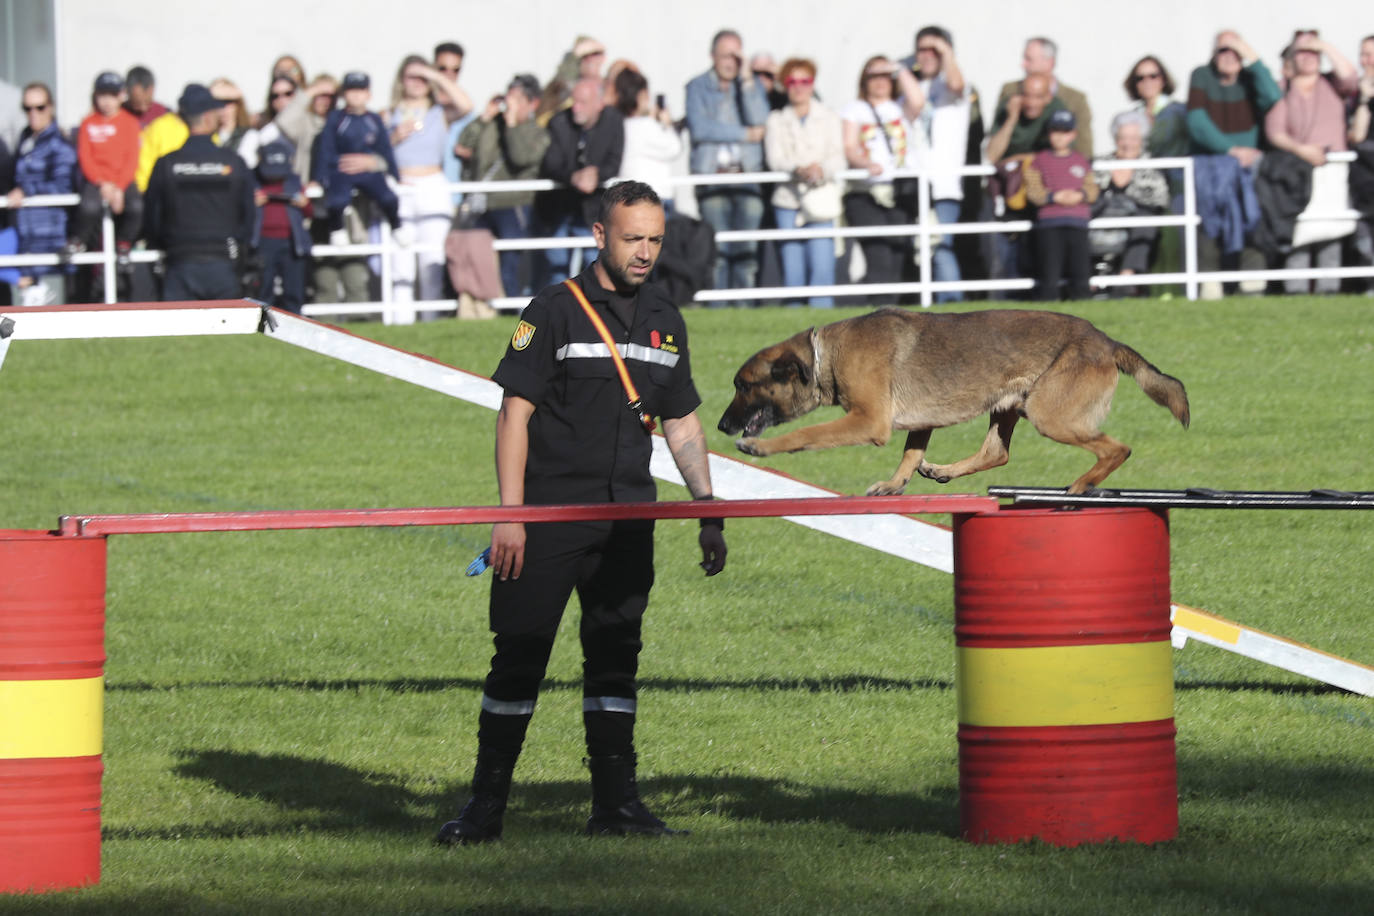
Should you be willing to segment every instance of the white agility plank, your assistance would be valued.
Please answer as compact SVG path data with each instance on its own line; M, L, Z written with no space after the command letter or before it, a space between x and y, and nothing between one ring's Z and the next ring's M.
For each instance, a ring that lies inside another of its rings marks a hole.
M1374 697L1374 668L1314 648L1301 643L1261 631L1186 605L1172 604L1171 617L1173 622L1172 643L1175 649L1183 649L1189 638L1206 644L1359 694Z
M43 306L0 309L0 316L14 320L13 340L46 340L255 334L261 319L261 308L248 302L210 307L191 303L135 306Z

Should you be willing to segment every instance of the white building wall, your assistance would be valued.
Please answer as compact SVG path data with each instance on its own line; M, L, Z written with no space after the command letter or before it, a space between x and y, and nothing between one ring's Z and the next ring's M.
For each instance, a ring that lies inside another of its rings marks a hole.
M183 0L57 0L59 118L72 126L88 111L90 87L97 72L144 63L157 74L160 101L173 106L183 84L227 75L241 86L254 110L264 104L271 61L283 51L298 55L309 74L365 69L373 76L374 105L383 106L401 58L412 51L427 55L439 40L459 40L468 52L461 82L477 103L503 89L512 74L526 70L547 81L577 33L591 34L606 43L609 58L633 59L680 116L685 82L708 67L708 44L717 28L732 27L743 35L746 54L766 48L779 62L792 54L810 57L820 66L816 85L825 100L836 107L853 97L862 61L877 52L899 57L911 53L915 29L934 22L952 30L963 71L984 96L984 116L990 120L997 89L1005 81L1019 77L1022 44L1028 36L1046 34L1060 45L1059 78L1089 94L1097 150L1109 151L1108 122L1128 104L1121 84L1132 63L1147 52L1159 55L1180 85L1176 95L1183 100L1190 70L1207 59L1213 35L1220 27L1237 27L1276 73L1280 52L1296 28L1317 28L1355 62L1360 38L1374 31L1374 10L1350 0L1331 0L1306 7L1272 0L1157 0L1148 4L1078 0L1033 3L1002 0L939 4L870 0L775 0L768 2L693 0L683 3L626 2L622 0L243 0L214 5Z

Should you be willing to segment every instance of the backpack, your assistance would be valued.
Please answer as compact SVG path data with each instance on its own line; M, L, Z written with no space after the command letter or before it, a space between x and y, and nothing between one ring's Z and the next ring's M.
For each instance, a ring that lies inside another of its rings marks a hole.
M717 248L712 227L702 220L675 214L667 220L664 242L652 279L659 284L675 304L683 305L691 302L696 292L713 286L714 266L717 255Z

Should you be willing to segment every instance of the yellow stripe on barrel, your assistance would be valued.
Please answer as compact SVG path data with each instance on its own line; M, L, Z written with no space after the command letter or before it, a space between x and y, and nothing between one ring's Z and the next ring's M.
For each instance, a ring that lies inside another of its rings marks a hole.
M102 751L103 677L73 679L31 680L0 680L0 759L76 757L100 755Z
M957 647L957 680L959 722L970 725L993 727L1024 727L1116 724L1168 719L1174 715L1171 645L1168 641L1098 645L997 648Z

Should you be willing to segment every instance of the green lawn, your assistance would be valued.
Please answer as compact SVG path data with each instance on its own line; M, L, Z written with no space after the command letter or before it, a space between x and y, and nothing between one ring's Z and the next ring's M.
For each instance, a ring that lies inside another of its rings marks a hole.
M653 808L692 836L663 842L588 841L579 835L590 797L582 750L576 608L567 617L521 764L502 845L437 851L428 840L466 795L481 682L490 655L485 582L461 574L488 534L483 527L113 537L109 546L103 883L79 892L0 900L0 913L602 912L1365 913L1374 890L1374 704L1197 643L1175 653L1181 837L1161 846L975 846L959 841L951 577L774 519L730 521L728 569L711 581L700 575L693 522L660 523L656 586L646 627L640 724L641 787ZM493 504L492 412L261 338L15 343L0 373L0 462L7 484L0 527L49 529L66 513ZM1071 307L1188 385L1194 424L1187 432L1124 378L1106 428L1135 451L1108 483L1120 487L1374 490L1374 327L1367 299L1271 299L1098 303ZM1369 578L1374 519L1369 513L1178 511L1172 513L1174 599L1367 663L1374 663L1374 615ZM736 454L714 425L730 394L732 373L753 350L857 310L689 310L694 367L712 448ZM349 328L484 374L492 371L515 321ZM988 485L1065 486L1092 458L1021 428L1008 466L946 487L917 479L907 492L983 492ZM849 494L891 474L901 444L749 460ZM935 433L930 459L948 462L975 449L986 422Z

